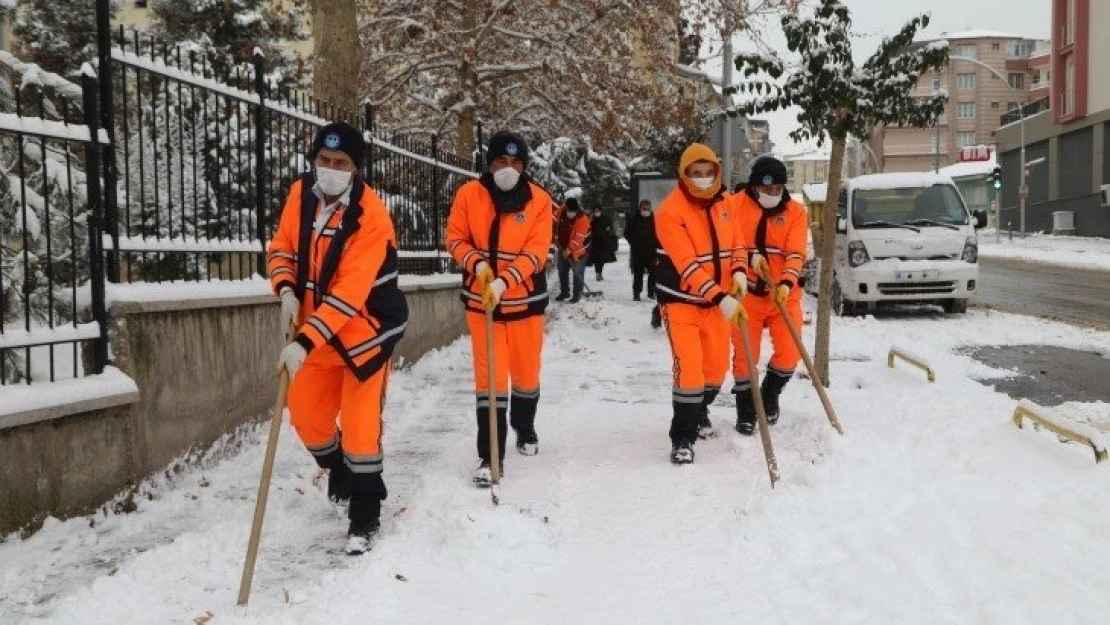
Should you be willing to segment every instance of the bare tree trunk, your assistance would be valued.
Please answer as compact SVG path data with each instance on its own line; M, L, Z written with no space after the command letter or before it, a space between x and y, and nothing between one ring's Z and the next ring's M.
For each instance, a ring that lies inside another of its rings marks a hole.
M478 81L476 65L477 61L477 41L471 40L467 44L459 69L459 84L462 101L457 120L456 135L456 146L457 156L470 159L475 146L476 102ZM477 24L478 0L465 0L462 29L466 32L473 32Z
M359 94L357 78L360 74L361 53L358 32L358 15L355 0L312 0L312 17L314 44L313 89L316 98L335 105L349 114L357 114L359 110Z
M825 386L829 387L830 379L829 371L831 316L831 300L835 254L835 230L838 199L841 185L842 172L846 143L846 139L834 139L830 159L827 195L821 217L821 227L818 256L821 260L820 289L818 300L818 309L815 360L815 367Z

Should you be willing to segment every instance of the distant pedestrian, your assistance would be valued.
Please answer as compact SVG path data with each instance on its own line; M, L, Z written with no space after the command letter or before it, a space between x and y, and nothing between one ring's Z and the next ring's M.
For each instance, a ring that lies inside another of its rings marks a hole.
M657 240L654 217L650 200L641 200L638 209L628 215L624 235L630 247L630 266L633 278L633 300L640 301L644 286L644 276L647 275L647 297L655 300L656 282L655 276Z
M603 270L605 264L616 262L617 240L612 220L605 215L601 205L594 207L591 219L591 244L589 256L589 264L594 267L597 280L604 281Z
M576 198L568 198L557 225L558 262L557 266L560 283L560 293L555 300L564 301L569 298L572 304L580 301L584 287L584 273L591 243L590 234L590 220L581 210L579 202ZM573 278L573 292L571 288Z

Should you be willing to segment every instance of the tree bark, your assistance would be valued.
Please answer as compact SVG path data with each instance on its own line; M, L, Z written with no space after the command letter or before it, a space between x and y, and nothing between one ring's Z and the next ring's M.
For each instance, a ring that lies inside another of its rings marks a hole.
M474 152L475 146L476 103L478 82L477 71L477 41L472 40L466 43L464 55L461 61L458 74L460 93L462 99L457 119L456 134L456 146L457 156L469 159ZM477 25L478 4L477 0L465 0L462 28L464 32L473 32Z
M842 181L842 170L846 144L846 139L833 139L829 168L829 177L827 195L821 217L821 230L819 240L819 256L821 263L815 357L815 366L823 384L828 388L830 381L829 367L830 355L831 303L835 254L835 229L838 198Z
M356 116L360 110L359 103L358 77L360 73L361 52L358 31L357 0L312 0L312 21L314 41L313 90L315 97L338 107L348 115ZM348 121L355 121L353 116Z

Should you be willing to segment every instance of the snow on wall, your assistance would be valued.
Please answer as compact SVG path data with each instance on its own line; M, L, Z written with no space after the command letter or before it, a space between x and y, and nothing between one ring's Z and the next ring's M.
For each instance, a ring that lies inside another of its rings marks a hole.
M96 321L75 325L67 325L50 328L38 328L30 330L12 330L8 329L0 335L0 349L7 349L52 343L62 343L95 339L100 336L100 327Z
M27 411L51 408L77 402L138 393L138 388L133 379L114 367L106 367L103 373L49 383L35 383L28 385L11 385L3 387L4 398L0 405L0 416L14 414Z

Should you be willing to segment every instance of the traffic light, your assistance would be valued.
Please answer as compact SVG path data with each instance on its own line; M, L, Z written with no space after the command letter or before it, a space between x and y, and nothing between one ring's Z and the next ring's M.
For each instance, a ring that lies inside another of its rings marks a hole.
M995 167L992 172L990 178L992 185L995 190L1002 190L1002 171L1001 167Z

